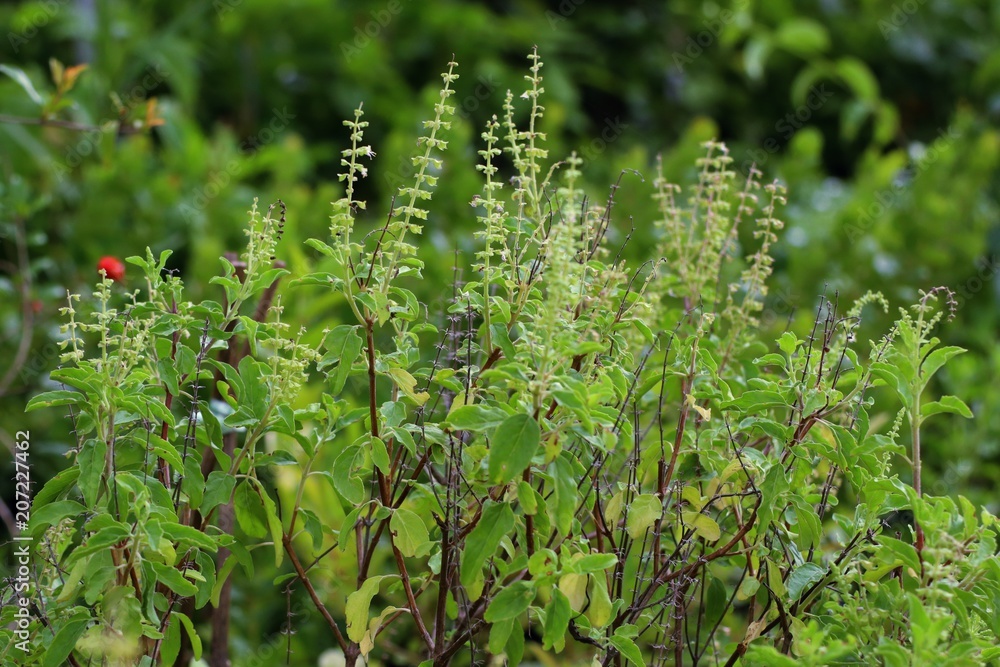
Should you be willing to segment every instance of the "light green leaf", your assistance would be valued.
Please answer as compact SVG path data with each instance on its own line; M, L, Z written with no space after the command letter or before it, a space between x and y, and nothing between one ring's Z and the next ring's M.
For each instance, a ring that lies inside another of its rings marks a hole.
M820 54L829 48L830 40L827 32L823 25L810 19L796 18L783 21L773 37L775 43L789 52L805 57Z
M547 506L549 515L560 532L565 535L569 534L572 529L574 513L577 505L577 485L578 479L575 475L573 464L568 452L564 452L552 462L549 468L555 486L551 501Z
M180 571L173 567L153 561L148 561L156 575L157 582L162 583L182 597L189 597L194 595L197 591L197 587L190 581L185 578Z
M803 591L813 584L821 580L827 571L815 563L807 562L794 569L787 579L787 589L789 600L798 600Z
M453 409L449 412L446 421L456 430L463 430L473 432L480 432L497 426L503 422L507 415L503 410L481 404L464 405Z
M236 478L222 471L217 470L210 473L206 482L204 494L200 508L200 511L204 517L215 507L228 503L232 495L236 480Z
M682 513L682 517L685 524L694 530L697 535L711 542L718 540L721 534L720 529L716 521L707 515L692 511L686 511Z
M559 653L564 645L569 622L572 612L568 598L557 588L553 588L551 598L546 608L543 641L544 651L554 647Z
M347 634L352 641L360 642L363 638L368 627L369 617L369 610L372 598L376 595L383 580L392 578L396 575L384 575L367 578L360 588L348 596L345 607L345 613L347 621Z
M86 400L86 395L78 391L62 390L56 390L39 394L30 399L25 408L25 412L29 412L36 409L67 405L72 405L80 402Z
M951 413L958 414L966 418L972 418L973 414L968 406L959 398L955 396L948 395L941 398L941 400L927 403L921 407L921 419L925 419L932 415L940 413Z
M487 500L484 505L482 516L476 526L467 537L465 550L462 556L460 577L462 585L469 588L481 573L488 559L495 554L503 537L514 529L515 519L509 504ZM470 596L474 601L479 595L473 596L470 591Z
M643 494L636 497L628 508L628 514L626 522L626 529L632 539L639 539L648 528L652 526L662 515L662 504L655 494Z
M62 667L73 650L77 641L87 628L89 620L89 614L79 613L69 619L62 625L48 644L42 663L42 667Z
M0 71L6 74L10 77L28 94L32 101L39 105L44 105L44 100L33 85L30 79L24 71L18 68L6 65L0 64Z
M403 555L409 557L417 557L425 555L429 552L432 545L428 531L422 519L415 513L409 510L401 508L394 511L390 523L390 529L394 537L394 543Z
M507 418L498 427L490 444L489 465L489 479L492 484L506 484L519 475L529 466L539 447L541 431L537 421L528 414L521 413Z
M360 354L363 346L363 340L357 332L357 326L342 325L335 327L328 333L324 342L324 347L328 351L317 365L318 370L322 371L333 364L337 364L336 372L331 377L330 393L335 396L341 394L354 364Z
M429 396L428 392L415 392L416 380L410 373L403 369L399 368L389 368L387 371L388 375L392 378L396 385L404 394L418 405L422 405L428 400Z
M268 533L267 519L264 510L263 501L248 481L236 487L234 498L234 510L238 525L248 536L256 538L264 538Z
M628 662L637 667L645 667L645 663L641 651L632 639L617 632L608 640Z
M535 590L533 582L517 581L503 588L491 601L484 615L484 619L489 623L494 623L510 619L516 618L526 611L533 601L535 596Z

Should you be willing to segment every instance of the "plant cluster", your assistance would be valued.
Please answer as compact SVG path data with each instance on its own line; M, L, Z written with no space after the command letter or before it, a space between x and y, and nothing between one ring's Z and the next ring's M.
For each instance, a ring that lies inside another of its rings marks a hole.
M145 275L146 289L122 296L105 276L85 318L69 297L63 365L51 377L65 388L35 396L28 408L66 406L75 427L74 465L48 482L35 498L30 533L37 541L30 664L170 664L203 655L226 656L231 584L238 568L249 578L266 555L282 573L275 581L275 598L304 596L347 663L482 664L490 655L517 665L530 649L603 665L986 664L1000 656L1000 576L995 517L962 500L921 493L921 425L936 413L972 414L958 397L922 401L929 380L960 348L942 347L932 333L951 293L931 290L864 354L855 347L863 307L885 301L872 294L850 308L823 297L808 336L761 340L758 327L778 236L784 190L754 169L740 180L725 145L708 142L689 198L660 175L655 183L660 215L654 258L634 267L621 259L628 240L613 221L621 177L599 204L581 187L578 156L554 163L545 149L542 62L534 52L526 82L527 121L521 122L512 92L481 134L482 193L474 199L480 247L468 281L455 279L444 318L428 313L411 289L425 269L416 245L437 180L445 174L456 63L451 63L415 156L413 183L400 189L383 224L362 234L357 186L374 156L361 107L345 124L351 135L327 239L312 239L313 269L285 287L337 295L355 318L316 335L283 320L279 284L289 274L276 258L287 215L283 204L251 210L245 254L224 259L219 301L186 302L181 280L165 271L168 254L129 258ZM754 248L740 248L739 227L752 225ZM910 485L893 471L900 460L913 471Z

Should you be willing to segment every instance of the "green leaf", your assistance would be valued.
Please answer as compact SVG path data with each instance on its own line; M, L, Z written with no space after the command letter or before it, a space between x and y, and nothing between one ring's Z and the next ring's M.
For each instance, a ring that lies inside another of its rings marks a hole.
M352 326L342 325L334 328L328 333L324 342L324 346L328 351L317 365L318 370L322 371L333 364L337 364L336 372L331 377L330 393L336 396L341 394L354 363L360 354L363 346L363 340L357 332L358 325Z
M368 440L372 461L377 468L384 474L389 474L390 462L388 452L385 443L379 438L372 437Z
M106 549L128 538L130 534L128 529L125 525L115 522L114 524L101 529L92 535L86 540L85 544L74 551L74 557L81 558L86 556Z
M868 65L855 57L845 57L838 60L835 65L835 71L851 90L858 99L869 105L875 105L879 99L879 84Z
M90 619L88 613L77 613L60 627L51 641L49 642L42 661L42 667L61 667L67 663L67 659L73 650L77 641L86 630Z
M430 540L428 531L422 519L415 513L409 510L401 508L394 511L390 523L390 529L394 537L394 544L405 557L416 557L426 555L430 550L432 544Z
M521 413L508 417L498 427L490 444L489 467L489 478L491 484L506 484L519 475L529 466L539 447L541 431L537 421L528 414Z
M966 418L972 418L973 414L968 406L959 398L955 396L949 395L943 397L938 401L931 402L924 404L921 408L921 419L925 419L932 415L940 413L951 413L958 414Z
M586 555L581 558L574 563L575 568L582 573L600 572L614 566L617 562L617 557L613 554L594 553Z
M190 581L185 578L180 571L173 567L153 561L148 561L156 575L158 582L162 583L182 597L189 597L194 595L197 591L197 587Z
M507 418L507 414L501 409L480 404L463 405L450 411L445 421L455 429L473 432L481 432L499 425Z
M785 332L778 340L778 346L784 353L790 355L794 352L798 345L798 340L795 334L791 332Z
M33 85L30 79L24 71L18 68L6 65L0 64L0 72L6 74L16 82L28 95L32 101L39 105L43 105L45 102Z
M418 405L423 405L428 399L430 395L426 392L415 392L416 380L410 373L403 369L399 368L389 368L386 373L392 378L396 385L404 394Z
M488 648L491 654L498 656L503 654L505 646L512 631L517 623L513 618L507 620L498 622L491 625L488 641Z
M64 518L80 514L86 511L86 507L76 501L68 500L50 503L36 510L32 511L30 518L30 523L29 534L33 536L38 536L41 531L48 526L57 524Z
M25 412L29 412L36 409L67 405L73 405L87 399L86 395L78 391L62 390L56 390L39 394L30 399L25 408Z
M491 600L483 618L489 623L494 623L510 619L516 618L526 611L535 598L535 590L533 582L517 581L505 587Z
M826 573L825 569L815 563L807 562L794 569L787 579L787 589L789 600L798 600L803 591L813 584L821 580Z
M707 515L692 511L686 511L682 513L682 518L685 524L694 530L697 535L711 542L717 541L721 534L720 528L716 521Z
M810 19L800 18L796 18L783 21L773 37L774 43L794 54L804 57L820 54L829 48L830 40L827 32L823 25Z
M641 651L632 639L617 632L608 640L628 662L638 667L645 667L645 663Z
M260 496L248 481L236 487L234 498L234 509L237 522L242 530L249 536L256 538L264 538L268 533L268 527L263 502Z
M921 366L921 370L925 377L929 377L934 374L948 361L952 358L967 351L963 348L954 346L947 346L936 349L928 355Z
M662 504L659 498L653 494L643 494L636 497L628 508L628 514L626 522L626 529L632 539L639 539L648 528L652 526L662 515Z
M578 479L575 474L574 468L570 455L566 452L562 452L552 463L549 468L555 486L552 497L552 501L547 506L548 511L557 528L562 534L567 535L571 532L574 514L577 504L577 485Z
M568 598L557 588L553 588L551 598L546 608L543 641L543 649L548 650L554 647L558 653L565 644L565 639L572 612Z
M256 486L263 504L264 512L267 528L271 538L275 556L275 567L280 567L284 555L283 540L283 529L281 521L277 514L277 509L274 502L258 480L252 477L248 479L256 485Z
M236 478L222 471L217 470L210 473L206 482L204 494L200 508L201 515L206 516L215 507L228 503L232 494L235 484Z
M372 598L377 594L382 581L393 577L395 575L384 575L367 578L360 588L348 596L345 607L345 613L347 621L347 634L352 641L360 642L363 638L368 626L369 618L369 610Z
M206 551L215 552L218 546L213 537L193 527L173 522L163 522L162 527L163 535L174 542L182 546L193 546Z
M358 472L364 462L364 453L361 447L357 445L349 445L337 458L334 463L332 477L335 488L349 503L356 505L362 503L365 498L365 485L359 477Z
M466 545L462 556L460 578L462 585L468 588L482 572L487 560L495 554L503 537L514 529L515 521L513 511L508 504L487 500L484 505L482 515L478 523L466 539ZM473 600L478 599L479 595L471 596Z
M96 498L105 467L105 457L107 450L107 444L102 440L92 438L87 440L77 455L77 464L80 470L78 485L83 495L85 504L92 507L96 502Z

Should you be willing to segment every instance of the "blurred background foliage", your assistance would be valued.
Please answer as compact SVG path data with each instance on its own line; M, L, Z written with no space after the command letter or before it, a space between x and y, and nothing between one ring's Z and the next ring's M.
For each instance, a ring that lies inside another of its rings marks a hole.
M33 474L38 484L65 465L69 425L46 410L23 415L23 406L58 362L59 314L67 290L89 294L99 258L174 248L173 266L188 282L191 298L216 294L206 280L217 272L221 253L242 249L246 212L253 199L286 201L290 217L280 257L302 275L313 259L302 240L327 233L330 202L340 196L339 153L349 138L342 122L362 100L377 157L361 190L373 226L380 224L396 187L411 181L410 154L452 53L460 64L450 148L424 233L424 258L437 286L472 261L475 212L468 204L482 184L474 167L484 122L500 109L506 91L522 92L530 48L536 44L544 61L544 127L553 159L579 151L591 195L600 202L625 168L613 215L619 239L635 226L630 252L638 256L651 245L656 208L650 198L656 156L662 152L666 177L683 185L692 182L700 142L715 137L729 143L734 168L745 174L752 163L789 186L789 205L764 322L775 338L787 325L806 334L821 293L845 304L871 289L883 291L895 306L911 303L920 289L942 284L958 292L959 311L940 336L971 351L942 372L938 390L966 397L977 419L941 419L926 437L925 488L934 493L961 493L1000 512L1000 350L996 345L1000 311L998 164L1000 160L1000 5L984 0L760 0L601 3L593 0L461 2L272 0L50 0L0 5L0 288L0 476L11 480L10 448L15 430L31 430ZM237 657L280 628L286 610L254 603L258 585L274 603L269 577L234 587ZM286 317L311 323L317 332L341 319L344 304L286 289ZM295 641L306 655L317 654L327 643L309 623ZM861 337L879 337L894 316L871 310ZM443 312L445 295L427 290L420 295L432 312ZM9 507L14 490L4 483L4 499ZM125 284L141 287L131 268Z

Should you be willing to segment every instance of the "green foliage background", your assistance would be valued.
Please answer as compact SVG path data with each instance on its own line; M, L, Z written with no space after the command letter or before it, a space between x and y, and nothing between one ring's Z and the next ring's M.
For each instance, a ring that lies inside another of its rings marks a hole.
M883 290L893 303L913 302L918 288L944 284L959 293L959 315L940 332L945 343L970 349L938 375L940 393L965 396L976 419L941 419L925 434L925 488L932 493L960 493L996 512L1000 467L1000 351L995 344L1000 312L997 166L1000 159L1000 6L986 1L892 2L886 0L599 3L595 0L551 2L360 2L221 0L214 2L19 2L0 6L0 63L23 72L42 99L55 90L49 60L88 66L53 117L86 125L105 125L118 117L113 94L127 106L129 120L146 118L149 98L164 122L149 131L92 133L0 121L0 438L9 444L16 430L31 430L33 474L39 484L64 466L70 427L46 411L22 414L27 397L47 387L46 375L57 363L58 312L67 289L87 294L98 258L174 248L173 266L193 289L205 289L222 253L243 247L246 212L252 199L286 201L289 213L282 258L296 275L305 264L303 239L324 235L333 201L342 195L335 175L348 132L341 123L363 99L376 159L361 192L372 210L386 210L395 187L412 179L407 158L438 88L438 73L453 54L461 65L451 145L421 245L433 282L448 281L454 265L472 262L475 213L467 204L481 188L475 165L482 125L499 108L506 90L523 88L524 55L536 44L546 63L546 126L552 156L580 150L585 180L600 194L628 167L617 197L614 234L622 239L634 223L634 248L647 248L653 239L652 164L662 151L666 178L690 184L700 142L715 137L727 142L741 172L752 162L789 186L789 202L764 324L807 333L819 294L851 300L871 289ZM235 655L278 630L286 610L257 605L252 586L236 586ZM290 291L283 305L319 329L344 321L343 305ZM37 119L43 111L16 77L0 76L0 115ZM314 624L304 623L295 641L303 651L322 649ZM861 337L883 331L888 320L871 313ZM444 312L442 294L419 294L431 312ZM5 446L0 477L9 481L13 469ZM130 266L129 288L141 286Z

